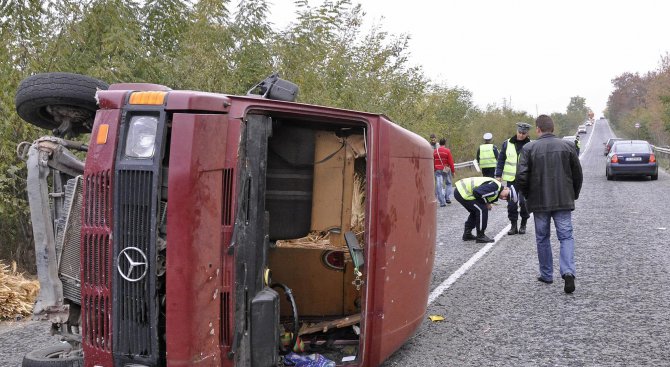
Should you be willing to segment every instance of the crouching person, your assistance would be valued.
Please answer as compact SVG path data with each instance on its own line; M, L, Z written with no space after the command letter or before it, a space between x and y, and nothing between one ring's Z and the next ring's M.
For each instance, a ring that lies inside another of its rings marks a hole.
M487 177L472 177L459 180L455 184L456 189L454 193L455 199L470 213L465 223L465 228L462 240L467 241L474 240L478 243L489 243L495 241L485 235L488 219L488 212L492 207L492 203L499 199L517 202L518 197L514 187L503 187L499 181L493 178ZM472 234L472 229L476 229L477 235Z

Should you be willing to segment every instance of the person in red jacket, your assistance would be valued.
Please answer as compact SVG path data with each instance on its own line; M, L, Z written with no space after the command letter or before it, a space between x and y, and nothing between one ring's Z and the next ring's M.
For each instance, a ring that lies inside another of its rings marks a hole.
M439 146L434 151L434 169L436 186L435 187L435 193L441 208L451 203L450 199L452 191L452 178L455 172L454 163L453 158L449 149L445 147L446 143L446 139L442 137L439 141Z

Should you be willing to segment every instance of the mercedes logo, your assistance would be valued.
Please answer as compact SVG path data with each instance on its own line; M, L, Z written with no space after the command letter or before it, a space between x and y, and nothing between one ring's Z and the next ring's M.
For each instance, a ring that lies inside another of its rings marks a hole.
M133 247L125 247L119 254L117 258L117 269L122 278L130 282L136 282L144 278L148 269L148 261L146 255L139 248ZM127 265L122 267L122 263ZM125 268L125 274L122 268Z

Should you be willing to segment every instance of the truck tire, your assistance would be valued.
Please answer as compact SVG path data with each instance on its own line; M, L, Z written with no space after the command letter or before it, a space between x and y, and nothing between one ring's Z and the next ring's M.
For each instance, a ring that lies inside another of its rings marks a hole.
M55 72L33 75L23 80L18 87L15 99L17 113L22 119L38 127L53 130L55 135L60 136L67 134L72 136L91 132L97 106L95 94L98 89L108 90L108 83L83 75L69 73ZM71 124L61 126L62 116L67 116L70 120Z
M83 357L79 356L75 357L70 357L63 358L63 354L69 352L72 347L68 344L62 344L64 345L53 346L29 352L24 357L22 363L22 367L84 367L84 362Z

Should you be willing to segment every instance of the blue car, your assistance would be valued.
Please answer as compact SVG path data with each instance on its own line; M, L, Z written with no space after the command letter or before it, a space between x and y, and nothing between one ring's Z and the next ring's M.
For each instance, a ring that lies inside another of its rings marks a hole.
M608 180L612 180L620 176L650 176L652 180L658 180L658 168L655 156L652 147L647 141L641 140L619 140L613 144L607 156L606 171L606 176Z

